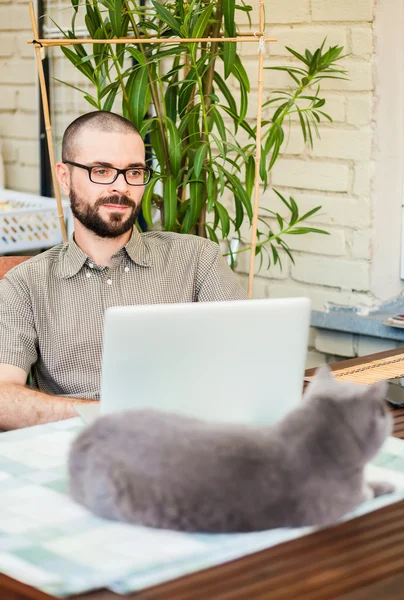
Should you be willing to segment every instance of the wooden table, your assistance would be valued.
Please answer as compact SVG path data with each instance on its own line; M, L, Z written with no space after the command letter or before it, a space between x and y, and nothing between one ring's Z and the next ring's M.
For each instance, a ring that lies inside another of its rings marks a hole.
M199 572L129 596L133 600L297 600L395 600L404 599L404 500L394 504L356 519L280 545L214 568ZM53 596L45 594L3 575L0 575L0 600L54 600ZM403 354L403 376L404 372L404 348L334 364L334 371L351 366L355 370L374 367L369 363ZM124 598L106 590L74 596L74 600L118 600ZM404 440L404 409L394 411L394 435ZM392 377L397 375L397 361L391 361ZM306 375L314 374L312 369Z

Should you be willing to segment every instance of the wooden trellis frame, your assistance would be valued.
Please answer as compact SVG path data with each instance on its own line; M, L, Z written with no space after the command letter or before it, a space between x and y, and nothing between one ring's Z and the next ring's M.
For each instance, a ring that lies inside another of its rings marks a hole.
M254 188L253 210L248 287L248 296L252 298L254 277L255 254L257 242L257 228L260 193L260 183L259 174L261 154L261 131L264 57L264 46L266 42L273 42L277 39L266 37L264 30L264 0L259 0L259 32L247 32L231 38L222 37L214 38L142 38L131 37L96 40L98 44L137 43L135 44L150 43L158 44L169 43L210 42L214 41L229 42L257 43L259 60L258 69L258 98ZM56 176L56 167L49 107L41 54L41 48L66 46L78 44L91 44L95 41L91 38L77 39L39 39L33 2L30 2L29 6L33 35L33 40L28 40L27 44L32 44L35 48L46 132L53 184L58 208L58 214L63 241L67 243L67 235L60 191Z

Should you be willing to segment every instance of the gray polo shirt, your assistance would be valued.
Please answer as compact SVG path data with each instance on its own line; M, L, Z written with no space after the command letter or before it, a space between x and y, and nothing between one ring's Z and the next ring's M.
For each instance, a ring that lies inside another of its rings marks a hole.
M72 238L68 243L59 245L25 262L8 272L0 283L0 363L15 365L28 372L32 369L33 387L52 394L89 399L99 399L104 309L113 306L165 303L221 301L243 299L248 296L221 255L218 245L200 237L164 232L152 232L141 234L134 227L132 236L126 246L113 255L113 267L100 267L81 251Z

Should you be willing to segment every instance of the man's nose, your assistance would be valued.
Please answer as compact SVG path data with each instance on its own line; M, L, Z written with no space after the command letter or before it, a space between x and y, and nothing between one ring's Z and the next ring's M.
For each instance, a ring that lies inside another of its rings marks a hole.
M117 178L113 183L111 186L113 192L114 191L120 192L122 193L128 191L128 185L126 181L123 173L120 173Z

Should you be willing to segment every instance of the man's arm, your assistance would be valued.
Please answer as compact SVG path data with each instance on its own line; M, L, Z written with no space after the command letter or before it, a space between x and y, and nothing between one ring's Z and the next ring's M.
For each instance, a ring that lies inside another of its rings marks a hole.
M31 389L25 385L27 374L24 369L9 364L0 364L0 430L10 430L69 418L78 416L74 408L74 404L91 403L95 401L81 399L61 397L47 394Z
M236 274L230 268L221 253L218 245L207 240L203 240L204 244L204 250L200 259L196 286L198 302L242 300L249 298L246 292L242 287Z

